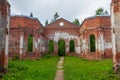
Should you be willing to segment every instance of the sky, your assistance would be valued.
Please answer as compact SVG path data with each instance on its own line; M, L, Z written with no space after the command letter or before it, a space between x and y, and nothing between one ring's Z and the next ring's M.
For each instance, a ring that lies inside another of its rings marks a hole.
M10 2L11 8L11 15L24 15L29 16L32 11L34 17L38 18L40 22L44 25L46 20L48 20L50 22L53 17L53 14L54 16L55 12L59 12L58 13L60 17L58 18L63 18L72 22L75 19L79 19L79 20L81 24L84 19L95 15L95 11L99 8L101 7L108 11L110 14L110 6L111 0L8 0L9 4Z

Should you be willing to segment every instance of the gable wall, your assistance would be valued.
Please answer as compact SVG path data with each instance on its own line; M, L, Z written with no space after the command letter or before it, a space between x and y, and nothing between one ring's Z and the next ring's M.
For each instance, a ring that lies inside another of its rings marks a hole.
M45 35L48 39L47 40L47 46L49 41L49 40L53 40L55 44L54 46L55 46L54 50L55 48L55 54L57 54L58 42L61 38L62 39L66 42L66 53L68 53L68 55L72 55L69 53L69 44L70 40L74 40L75 44L75 54L78 53L79 54L80 53L79 40L79 30L78 32L79 27L74 25L74 24L71 23L65 20L61 19L59 20L58 20L55 22L45 27ZM62 22L64 23L64 26L60 26L59 23Z

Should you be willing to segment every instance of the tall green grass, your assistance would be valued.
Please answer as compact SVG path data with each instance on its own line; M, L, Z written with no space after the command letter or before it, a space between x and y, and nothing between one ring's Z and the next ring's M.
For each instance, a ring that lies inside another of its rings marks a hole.
M59 58L58 57L54 57L49 55L45 56L43 58L36 60L21 60L23 61L17 60L13 60L15 61L11 60L9 62L9 70L7 75L3 77L3 80L54 80L55 75L56 71L56 66Z
M99 61L95 60L89 61L87 60L74 57L65 57L64 70L64 80L120 80L120 75L117 75L113 73L112 66L112 60L103 60ZM55 57L50 55L48 55L41 58L42 59L34 60L10 60L9 63L9 69L8 74L3 77L2 80L54 80L55 75L57 68L56 68L59 57Z
M74 57L67 57L65 58L64 69L64 76L65 80L120 80L120 75L117 75L113 73L112 66L112 60L100 60L102 61L98 60L100 61L95 60L89 61L87 60Z

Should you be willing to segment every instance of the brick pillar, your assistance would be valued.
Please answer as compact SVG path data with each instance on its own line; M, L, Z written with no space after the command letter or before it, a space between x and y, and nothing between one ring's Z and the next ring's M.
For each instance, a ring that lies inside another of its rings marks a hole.
M38 45L39 45L38 41L38 37L36 33L36 35L35 39L36 37L35 42L35 53L37 59L39 56L39 49Z
M7 72L8 64L8 51L9 37L9 21L10 13L9 15L10 10L10 6L6 0L0 0L0 73L6 73Z
M96 38L97 42L96 44L97 44L96 52L97 54L97 59L102 59L102 56L104 56L104 38L102 30L100 29L98 32L98 36L97 34L98 38Z
M83 38L82 45L83 51L82 51L84 55L85 59L87 54L86 44L86 40L87 39Z
M99 35L98 46L99 47L100 59L103 58L104 58L105 53L104 55L105 46L104 43L105 45L104 40L104 35L102 31L101 31Z
M19 58L22 59L23 59L24 55L24 32L21 31L24 29L21 29L20 36L20 49Z
M58 55L58 42L54 42L54 54L57 55Z
M113 50L113 68L115 72L116 73L120 73L120 0L112 0L111 7L111 22L112 26L111 24L112 30L112 36Z
M69 48L70 44L69 46L69 40L65 40L65 46L66 54L69 54Z

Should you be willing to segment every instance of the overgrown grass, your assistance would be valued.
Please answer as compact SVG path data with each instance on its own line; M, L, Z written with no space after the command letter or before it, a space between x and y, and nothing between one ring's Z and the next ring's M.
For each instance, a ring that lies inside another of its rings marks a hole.
M65 58L64 69L64 76L65 80L120 80L120 75L117 75L113 73L112 66L112 60L108 60L96 61L98 60L89 61L87 60L74 57L67 57Z
M64 79L67 80L120 80L120 75L117 75L113 73L112 68L112 60L106 60L96 61L98 60L89 61L87 60L74 57L65 57L64 70ZM45 56L40 59L36 60L21 60L23 61L17 60L10 60L9 63L9 71L7 75L3 77L3 79L1 80L54 80L55 75L57 68L56 68L59 57L55 57L50 55Z
M56 66L59 58L58 57L54 57L49 55L46 56L43 57L43 58L36 60L21 60L23 61L17 60L13 60L15 61L11 60L9 62L9 71L7 75L3 77L3 80L54 80L55 75L57 67L56 69Z

